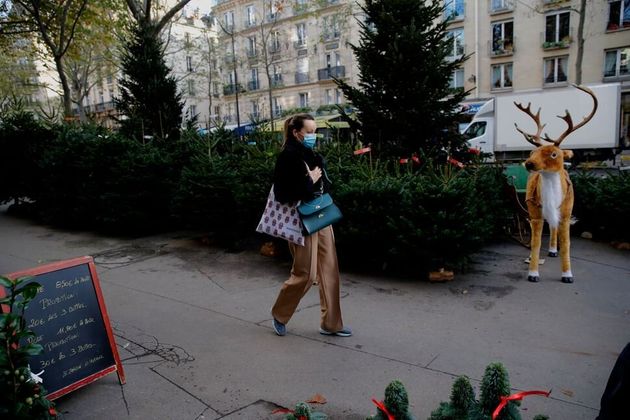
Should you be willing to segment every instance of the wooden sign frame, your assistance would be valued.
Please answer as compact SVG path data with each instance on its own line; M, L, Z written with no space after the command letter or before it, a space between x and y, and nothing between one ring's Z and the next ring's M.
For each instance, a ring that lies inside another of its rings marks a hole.
M49 264L8 274L7 277L13 280L20 277L31 276L36 276L78 266L87 264L89 269L92 284L94 288L99 308L103 321L107 337L115 364L108 367L70 384L47 395L47 399L54 400L64 395L89 384L113 372L117 372L118 378L121 385L125 384L125 376L122 364L117 349L101 289L93 258L89 256L85 256ZM0 286L0 296L4 296L4 291Z

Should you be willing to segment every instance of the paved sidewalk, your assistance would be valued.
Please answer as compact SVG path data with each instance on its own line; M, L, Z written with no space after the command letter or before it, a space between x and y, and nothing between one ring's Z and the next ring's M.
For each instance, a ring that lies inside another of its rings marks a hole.
M414 415L424 420L439 403L449 398L451 385L456 375L468 375L477 389L486 364L498 360L507 367L514 390L552 389L551 398L531 397L522 403L524 420L542 412L554 419L592 419L597 415L600 398L617 355L630 339L630 254L597 242L575 239L572 245L574 285L561 284L559 260L547 258L538 284L527 283L526 249L510 241L493 245L476 254L473 270L448 283L440 284L342 272L342 307L345 322L356 332L350 339L318 335L319 300L316 288L308 293L288 327L289 335L278 338L271 329L269 310L290 269L289 263L261 256L253 251L232 254L206 246L181 234L127 240L56 229L6 215L6 207L0 207L0 273L6 273L88 254L94 257L128 382L122 388L113 374L57 400L65 419L238 419L283 418L270 413L277 407L290 407L319 393L329 401L317 409L336 419L362 419L375 412L371 397L382 399L384 388L392 379L400 379L407 386Z

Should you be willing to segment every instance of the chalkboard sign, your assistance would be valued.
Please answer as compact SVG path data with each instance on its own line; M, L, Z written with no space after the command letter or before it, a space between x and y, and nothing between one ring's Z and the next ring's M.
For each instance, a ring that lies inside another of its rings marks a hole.
M25 276L34 276L33 280L41 284L41 289L25 311L26 326L36 334L29 341L43 346L44 350L42 354L31 358L30 365L32 372L37 373L44 371L40 376L48 393L48 399L53 400L76 389L86 385L112 372L117 372L121 385L125 382L124 371L117 351L94 263L92 257L81 257L6 275L12 279Z

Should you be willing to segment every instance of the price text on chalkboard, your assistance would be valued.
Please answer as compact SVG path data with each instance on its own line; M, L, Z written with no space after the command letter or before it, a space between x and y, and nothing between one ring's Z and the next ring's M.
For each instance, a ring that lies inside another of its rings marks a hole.
M41 344L44 350L40 355L32 357L30 361L31 370L35 373L43 372L40 376L51 400L90 383L112 372L117 372L121 385L125 382L124 371L117 351L94 263L92 257L81 257L7 275L13 279L25 276L34 276L33 280L41 285L39 293L30 303L25 313L26 326L35 333L35 337L29 338L29 342Z

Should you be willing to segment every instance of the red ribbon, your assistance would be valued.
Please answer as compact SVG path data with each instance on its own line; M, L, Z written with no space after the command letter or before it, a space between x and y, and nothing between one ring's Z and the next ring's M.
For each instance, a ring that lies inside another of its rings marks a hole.
M371 152L371 147L367 147L357 150L354 151L354 155L359 155L364 154L370 152Z
M465 165L461 162L453 158L449 158L448 161L455 166L460 167L458 168L463 168L464 166Z
M493 413L492 420L495 420L500 413L502 409L506 406L509 401L518 400L522 400L525 396L534 395L543 395L549 397L551 391L542 391L535 390L531 391L526 391L515 394L506 397L501 395L501 401L500 403Z
M389 413L384 403L376 400L376 399L373 398L372 401L387 417L388 420L395 420L394 416Z

